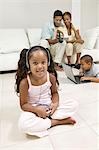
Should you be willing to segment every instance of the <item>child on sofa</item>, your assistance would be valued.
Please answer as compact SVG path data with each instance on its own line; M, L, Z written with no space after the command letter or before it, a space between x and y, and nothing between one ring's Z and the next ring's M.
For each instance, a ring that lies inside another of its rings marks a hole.
M85 55L81 57L80 60L80 65L81 63L80 68L80 74L82 77L81 76L81 81L86 80L91 80L89 81L99 83L99 64L97 64L93 63L93 58L89 55Z

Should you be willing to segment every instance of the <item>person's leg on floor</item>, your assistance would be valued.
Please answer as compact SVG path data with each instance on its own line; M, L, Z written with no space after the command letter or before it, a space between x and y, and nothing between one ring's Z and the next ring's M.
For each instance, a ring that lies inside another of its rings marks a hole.
M67 61L69 61L66 63L71 64L71 57L73 53L73 44L71 43L67 43L66 48Z
M80 60L81 52L83 48L83 44L77 43L74 44L74 49L77 55L76 60L76 64L80 64Z
M64 40L63 43L59 43L52 45L51 46L51 50L50 48L51 53L54 57L53 60L55 64L55 67L57 71L62 71L63 70L61 66L62 61L64 54L66 46L66 42Z

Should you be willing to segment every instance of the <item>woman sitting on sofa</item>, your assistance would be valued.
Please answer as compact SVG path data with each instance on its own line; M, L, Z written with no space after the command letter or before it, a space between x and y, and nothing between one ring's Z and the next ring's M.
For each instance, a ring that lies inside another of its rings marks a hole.
M63 13L63 19L65 26L67 30L68 35L68 39L65 41L67 42L66 47L66 54L68 62L68 64L71 64L71 56L76 53L77 55L76 60L76 64L79 64L80 60L79 61L80 57L81 51L82 50L84 41L82 39L79 33L79 31L78 29L77 31L71 22L72 17L70 12L67 12Z

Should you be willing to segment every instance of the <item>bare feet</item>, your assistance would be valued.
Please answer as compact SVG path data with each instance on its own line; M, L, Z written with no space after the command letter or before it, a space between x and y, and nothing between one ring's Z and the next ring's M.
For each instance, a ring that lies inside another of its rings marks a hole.
M52 119L51 122L51 126L62 125L70 124L73 125L77 122L73 119L74 118L69 117L68 118L60 120L58 120Z
M63 71L63 67L62 69L61 67L57 65L56 67L55 65L55 70L58 71Z

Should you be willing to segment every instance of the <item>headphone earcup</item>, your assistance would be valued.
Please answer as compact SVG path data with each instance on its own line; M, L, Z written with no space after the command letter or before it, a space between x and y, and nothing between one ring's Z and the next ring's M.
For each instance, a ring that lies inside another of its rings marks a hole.
M26 66L29 70L29 68L28 55L30 50L32 49L36 49L34 48L38 47L40 48L43 49L43 52L44 50L47 54L48 58L48 66L50 66L50 53L48 48L45 48L41 46L35 46L33 47L32 47L29 49L28 50L26 53Z
M50 53L48 48L44 49L46 50L48 57L48 66L50 66Z
M48 66L50 66L50 60L48 63Z
M30 49L26 52L26 66L28 70L29 68L28 57L28 53Z

